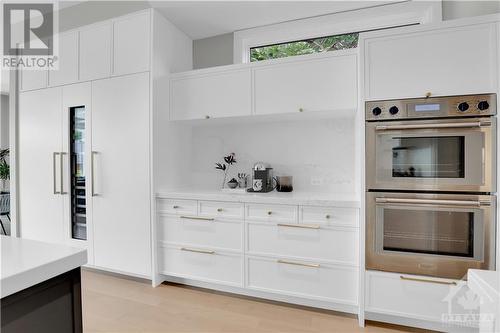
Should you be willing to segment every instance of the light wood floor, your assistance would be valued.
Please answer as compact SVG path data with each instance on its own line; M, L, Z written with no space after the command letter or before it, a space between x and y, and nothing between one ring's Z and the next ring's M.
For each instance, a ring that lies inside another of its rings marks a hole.
M364 329L360 328L355 317L328 311L321 311L240 297L208 291L207 290L171 284L164 284L154 289L147 283L90 271L83 270L82 276L83 318L85 332L221 332L229 333L244 332L254 333L265 332L359 332L374 333L417 332L406 328L369 323Z

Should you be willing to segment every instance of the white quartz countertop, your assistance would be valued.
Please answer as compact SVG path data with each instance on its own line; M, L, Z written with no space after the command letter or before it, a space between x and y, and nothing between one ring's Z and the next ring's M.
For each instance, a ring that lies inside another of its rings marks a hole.
M355 194L330 194L298 192L291 192L287 193L274 191L267 193L234 193L218 191L183 189L184 190L162 191L157 193L157 198L184 199L215 201L223 201L249 203L289 204L296 205L326 206L341 207L349 207L356 208L360 207L360 200Z
M0 293L2 298L10 295L59 275L83 265L87 262L87 251L84 249L75 248L63 245L51 244L32 240L3 236L0 237L1 249Z

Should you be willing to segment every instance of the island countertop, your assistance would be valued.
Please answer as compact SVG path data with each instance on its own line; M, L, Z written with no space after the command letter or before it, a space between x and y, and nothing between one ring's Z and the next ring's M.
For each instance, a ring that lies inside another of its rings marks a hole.
M51 244L32 240L3 236L0 237L1 249L0 291L0 297L3 298L81 266L87 262L87 250L56 244Z

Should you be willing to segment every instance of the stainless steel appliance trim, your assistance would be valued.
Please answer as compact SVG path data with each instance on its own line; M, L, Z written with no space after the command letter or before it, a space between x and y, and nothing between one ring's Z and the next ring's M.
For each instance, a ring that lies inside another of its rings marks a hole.
M378 203L389 203L412 204L419 204L442 205L465 206L474 206L478 207L483 206L490 206L492 201L487 200L479 201L457 200L447 200L425 199L412 199L390 198L377 198L374 200Z
M412 124L390 125L377 125L374 129L378 131L383 130L400 130L423 129L429 129L452 128L476 128L488 126L491 126L491 121L487 120L481 120L483 121L471 122L461 122L449 123L427 124Z
M421 282L431 283L449 285L457 285L457 283L453 281L447 281L435 280L418 278L408 277L401 275L400 278L402 280L412 281Z

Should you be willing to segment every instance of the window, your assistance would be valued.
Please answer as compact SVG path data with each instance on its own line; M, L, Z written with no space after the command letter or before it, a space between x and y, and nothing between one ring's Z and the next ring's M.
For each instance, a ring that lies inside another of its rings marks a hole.
M349 34L337 35L303 40L283 43L257 47L250 48L250 58L251 62L273 59L282 58L292 56L310 54L347 49L356 48L358 44L359 33L353 33Z

